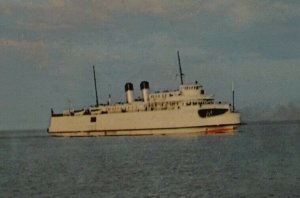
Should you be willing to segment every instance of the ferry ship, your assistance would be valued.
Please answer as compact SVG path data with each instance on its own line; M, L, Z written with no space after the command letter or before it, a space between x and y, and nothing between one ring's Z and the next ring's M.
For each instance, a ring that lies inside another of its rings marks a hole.
M113 136L136 135L160 135L183 134L195 134L222 133L233 132L237 125L241 124L240 117L240 113L235 110L234 103L234 89L232 92L233 98L232 105L227 103L218 102L214 102L214 96L210 94L206 94L203 87L196 82L192 84L184 84L180 60L179 52L177 52L178 58L181 84L177 90L160 92L150 93L150 89L149 82L143 80L140 84L140 88L141 96L137 98L134 97L134 85L128 81L125 85L125 90L126 102L112 104L109 99L108 104L98 104L98 98L94 66L93 68L96 98L96 105L84 109L74 110L69 109L59 113L54 113L52 109L48 133L54 136Z

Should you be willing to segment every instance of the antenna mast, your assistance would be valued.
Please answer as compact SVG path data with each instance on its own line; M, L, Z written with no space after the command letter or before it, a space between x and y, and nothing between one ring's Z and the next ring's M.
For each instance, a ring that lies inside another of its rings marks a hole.
M181 85L183 85L183 77L184 73L183 75L182 71L180 58L179 51L177 51L178 61L179 65L180 77L181 81Z
M93 66L93 70L94 80L95 91L96 97L96 105L99 106L98 100L97 87L96 81L95 70L95 66Z
M232 110L234 113L235 109L235 99L234 101L235 97L234 93L235 95L234 90L234 83L232 80Z

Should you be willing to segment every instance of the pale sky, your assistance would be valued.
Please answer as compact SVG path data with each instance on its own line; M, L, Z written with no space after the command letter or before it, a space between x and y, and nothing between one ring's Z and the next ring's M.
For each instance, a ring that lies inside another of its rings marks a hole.
M300 119L300 45L300 0L193 0L189 1L175 0L27 0L1 0L0 8L0 130L15 129L48 128L50 108L57 112L69 107L69 100L76 109L95 104L92 69L95 64L99 97L102 103L106 103L110 93L114 102L124 101L124 83L133 82L135 89L135 96L139 96L139 83L143 80L149 81L151 90L178 89L179 82L176 50L180 51L185 83L192 83L196 80L203 85L207 93L213 93L217 100L231 101L231 82L234 81L236 94L236 107L241 111L243 120L276 119Z

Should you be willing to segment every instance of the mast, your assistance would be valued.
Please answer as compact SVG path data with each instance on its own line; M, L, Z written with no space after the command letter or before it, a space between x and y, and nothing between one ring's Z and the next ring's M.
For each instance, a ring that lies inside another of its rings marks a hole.
M182 71L180 58L179 51L177 51L178 60L179 66L180 77L181 81L181 85L183 85L183 77L184 73L183 75Z
M93 70L94 82L95 89L96 99L96 105L99 106L98 100L97 87L96 81L95 70L95 66L93 66Z
M234 93L235 95L234 90L234 83L232 80L232 110L234 113L235 109L235 103L234 98L235 100L235 96Z

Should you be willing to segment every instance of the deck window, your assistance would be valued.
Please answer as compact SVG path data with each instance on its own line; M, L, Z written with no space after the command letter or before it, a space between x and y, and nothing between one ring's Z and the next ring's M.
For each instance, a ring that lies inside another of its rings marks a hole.
M90 120L90 122L96 122L96 117L91 117Z

